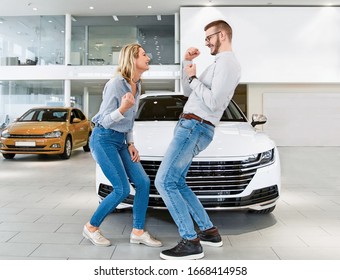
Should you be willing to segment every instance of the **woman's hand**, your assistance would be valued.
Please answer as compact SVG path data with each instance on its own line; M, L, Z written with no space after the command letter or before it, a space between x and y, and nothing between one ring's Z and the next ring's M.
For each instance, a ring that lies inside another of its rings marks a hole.
M139 152L138 151L134 145L129 145L128 148L129 154L130 152L131 160L134 162L139 162L140 160Z
M135 99L132 93L131 92L127 92L122 98L121 100L121 104L119 108L120 113L123 114L132 107L135 103Z

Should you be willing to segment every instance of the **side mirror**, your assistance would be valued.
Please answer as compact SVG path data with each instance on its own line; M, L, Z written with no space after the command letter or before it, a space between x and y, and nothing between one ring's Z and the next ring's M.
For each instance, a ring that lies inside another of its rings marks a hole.
M252 120L251 124L254 128L257 125L261 125L266 123L267 121L267 120L266 116L265 116L261 114L253 114L252 116Z
M80 123L81 121L82 120L78 118L74 118L72 121L72 123Z

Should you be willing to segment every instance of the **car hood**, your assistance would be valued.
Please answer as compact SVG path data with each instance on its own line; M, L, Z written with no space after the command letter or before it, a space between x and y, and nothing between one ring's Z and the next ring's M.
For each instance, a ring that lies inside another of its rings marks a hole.
M26 135L35 134L43 134L47 132L50 132L55 130L60 129L64 126L65 122L47 122L41 121L43 122L18 122L14 123L7 127L8 132L11 134L28 134Z
M275 147L275 144L265 133L257 131L248 123L224 122L226 123L220 123L215 129L214 139L207 149L200 153L196 158L235 157L240 157L247 156L266 151ZM148 122L136 121L134 128L134 140L141 156L144 157L159 157L163 156L172 138L174 129L177 122L160 121Z

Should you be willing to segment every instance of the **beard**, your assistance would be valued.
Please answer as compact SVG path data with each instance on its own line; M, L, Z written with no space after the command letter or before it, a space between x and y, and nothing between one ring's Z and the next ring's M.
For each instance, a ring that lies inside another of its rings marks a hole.
M217 39L213 49L211 51L211 55L216 55L219 51L221 44L220 39L218 36Z

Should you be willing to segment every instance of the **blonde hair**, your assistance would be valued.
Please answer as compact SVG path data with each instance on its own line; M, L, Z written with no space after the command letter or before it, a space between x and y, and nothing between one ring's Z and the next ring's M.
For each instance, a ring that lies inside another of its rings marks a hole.
M126 45L121 49L119 56L117 71L119 73L128 81L131 82L133 76L135 72L135 60L138 58L139 50L141 47L141 45L137 43L134 43Z

